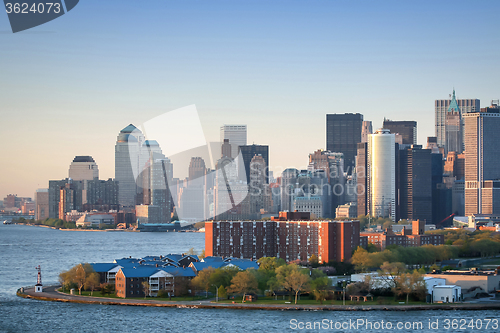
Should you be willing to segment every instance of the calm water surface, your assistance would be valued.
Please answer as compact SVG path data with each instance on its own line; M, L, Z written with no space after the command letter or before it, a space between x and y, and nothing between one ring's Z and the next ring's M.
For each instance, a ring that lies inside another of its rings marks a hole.
M194 247L199 253L204 247L204 233L143 233L62 231L45 228L13 225L0 225L0 332L205 332L291 332L295 331L350 332L383 332L392 331L385 328L375 329L377 322L405 323L422 322L424 329L391 329L398 332L472 332L476 331L499 332L500 328L494 329L490 323L489 329L481 328L445 329L444 319L466 319L468 324L473 319L500 319L500 311L433 311L399 312L373 311L365 312L285 311L262 311L186 309L70 304L29 300L17 297L15 293L18 287L36 284L36 266L41 265L44 284L56 283L60 272L80 262L109 262L114 259L128 256L139 257L143 256L185 252ZM329 329L305 330L291 329L300 323L328 321L343 323L359 319L372 322L372 328L364 326L358 330L349 329ZM428 328L429 321L439 320L438 330Z

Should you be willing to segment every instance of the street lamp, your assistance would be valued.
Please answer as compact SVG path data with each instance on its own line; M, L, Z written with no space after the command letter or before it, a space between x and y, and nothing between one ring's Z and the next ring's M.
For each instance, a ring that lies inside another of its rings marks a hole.
M211 285L215 287L216 295L216 302L218 302L218 289L216 285Z

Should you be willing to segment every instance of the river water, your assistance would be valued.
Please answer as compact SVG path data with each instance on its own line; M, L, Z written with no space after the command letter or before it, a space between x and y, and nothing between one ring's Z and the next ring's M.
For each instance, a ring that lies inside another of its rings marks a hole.
M15 295L17 288L36 284L36 266L41 265L44 285L56 283L60 272L80 262L109 262L116 258L187 252L191 247L200 252L204 247L204 233L147 233L63 231L37 227L14 225L0 225L0 332L212 332L291 332L295 331L370 332L429 332L444 331L449 332L500 331L500 327L494 325L500 318L500 311L425 311L403 312L381 311L357 312L307 311L220 310L214 309L187 309L73 304L39 301L20 298ZM316 329L306 329L307 326L316 324ZM457 326L452 326L454 319ZM434 325L429 328L429 321Z

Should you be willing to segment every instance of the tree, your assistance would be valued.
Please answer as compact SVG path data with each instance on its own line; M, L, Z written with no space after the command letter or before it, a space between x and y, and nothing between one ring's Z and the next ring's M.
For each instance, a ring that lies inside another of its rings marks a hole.
M85 281L85 285L84 285L86 289L90 289L91 293L91 296L93 296L93 292L99 285L100 281L100 277L98 273L94 272L91 272L87 277Z
M211 277L215 271L216 270L212 267L208 267L208 268L201 270L196 277L191 280L192 285L197 289L205 290L206 292L206 296L208 299L208 291L210 288L212 284Z
M324 276L326 277L320 277L313 280L312 280L311 284L311 288L313 292L316 299L320 301L320 304L323 304L323 302L328 296L331 285L331 281L328 277Z
M310 265L313 267L317 267L319 265L319 261L318 257L314 254L312 254L308 260Z
M227 293L226 289L222 284L218 289L218 297L221 299L226 299L227 297Z
M143 281L142 284L142 288L145 295L145 299L148 296L150 296L151 289L150 285L148 281Z
M406 269L404 263L398 262L388 263L390 262L384 262L380 267L379 274L382 279L385 280L386 284L392 289L398 289L401 281L395 278L404 273Z
M359 246L355 251L351 258L351 263L354 264L357 271L364 271L370 267L371 265L370 257L368 251L363 248Z
M189 255L197 255L197 251L192 247L193 248L190 248L186 254Z
M233 293L239 294L243 294L242 303L245 299L246 294L252 292L257 291L258 287L258 282L254 275L247 271L241 271L236 274L231 281L231 285L228 289L228 292Z
M205 249L203 249L200 254L199 257L199 259L204 259L206 255L205 253Z
M230 286L232 278L241 270L237 267L220 267L222 268L215 269L215 271L211 274L209 284L212 285L216 285L218 286L222 285L226 287Z
M297 269L298 270L293 270L284 280L283 286L287 289L292 290L295 294L295 304L297 304L297 300L299 292L307 290L310 279L308 275L304 274Z
M72 268L69 272L69 277L71 281L77 284L79 291L80 296L81 292L85 285L87 278L91 273L95 273L95 272L90 264L86 263L84 264L79 264Z

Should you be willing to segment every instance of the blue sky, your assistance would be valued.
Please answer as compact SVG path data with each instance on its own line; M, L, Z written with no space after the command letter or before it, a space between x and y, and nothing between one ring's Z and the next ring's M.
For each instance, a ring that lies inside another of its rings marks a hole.
M416 120L418 124L418 142L424 144L427 136L434 135L434 100L448 97L455 86L458 98L480 98L482 107L500 97L497 80L500 73L500 22L497 17L500 7L499 1L199 1L108 1L86 0L59 19L27 31L12 35L6 14L0 14L0 112L2 124L0 199L10 192L31 197L35 189L47 187L48 180L66 177L69 164L75 155L92 155L98 164L103 178L114 177L114 144L119 130L130 123L139 125L159 114L196 103L207 140L217 141L221 124L248 124L248 143L270 144L270 163L275 169L306 166L309 152L325 147L325 113L359 112L380 128L384 117L396 120ZM175 165L176 176L183 176L185 166Z

